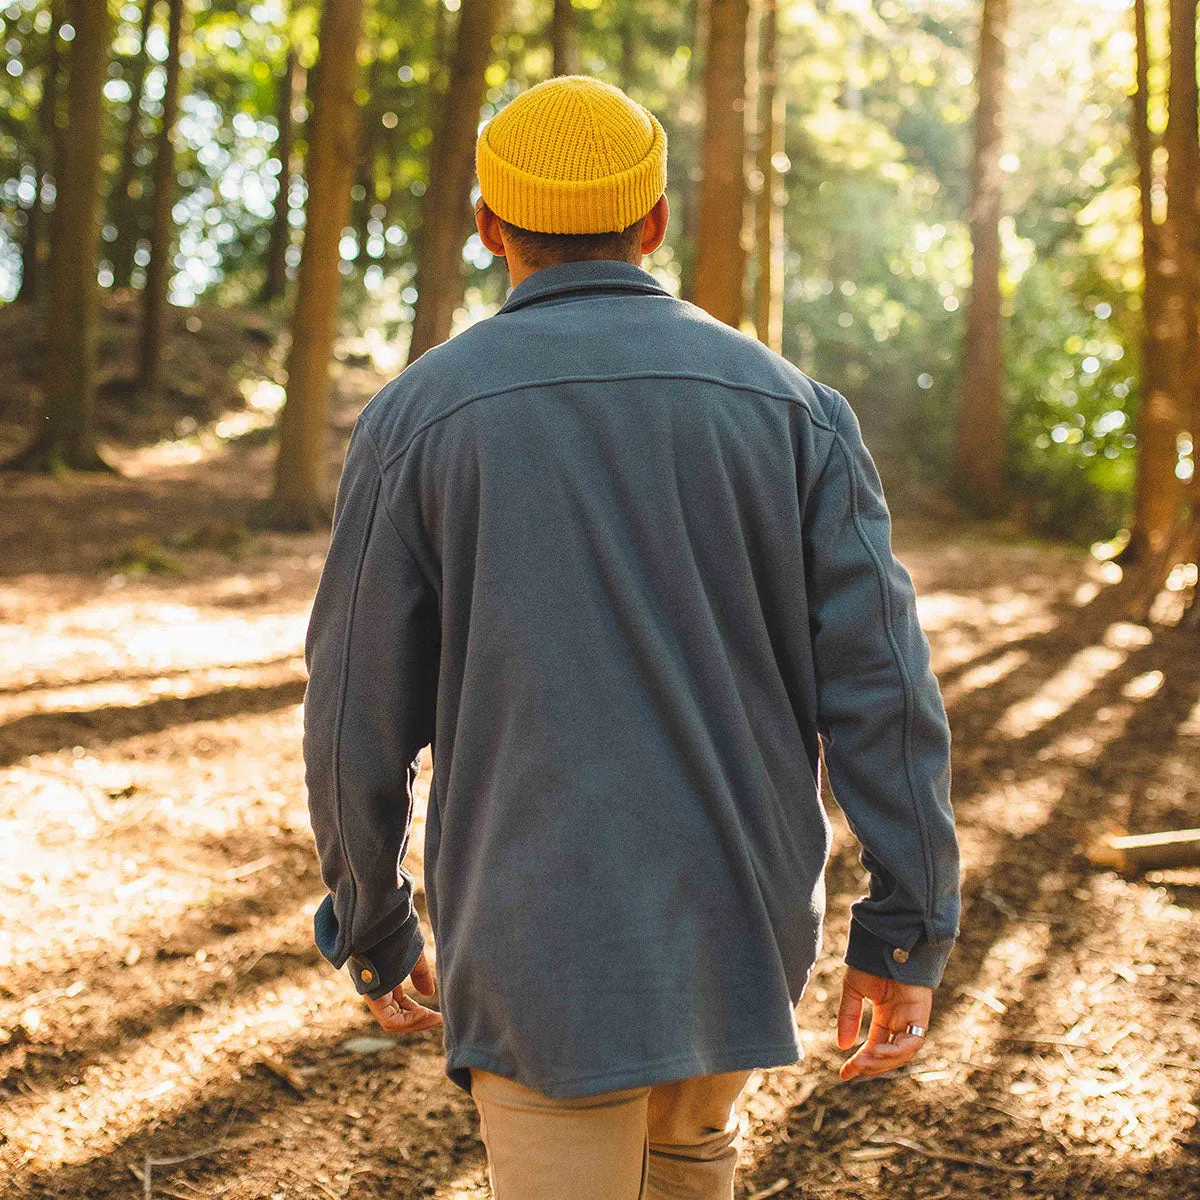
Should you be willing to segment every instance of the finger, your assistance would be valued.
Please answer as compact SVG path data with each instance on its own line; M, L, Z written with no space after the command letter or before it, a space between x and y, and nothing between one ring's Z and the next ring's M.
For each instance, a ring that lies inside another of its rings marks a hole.
M436 981L433 971L423 950L412 970L410 977L414 987L420 994L428 996L433 995L436 989Z
M413 1032L442 1025L442 1013L421 1005L404 993L400 987L378 1000L367 1000L368 1006L382 1028L389 1032Z
M382 1013L398 1009L403 995L399 988L378 998L364 997L365 1003L372 1014L378 1016Z
M396 987L393 991L375 999L365 997L367 1006L376 1019L387 1018L393 1018L417 1004L406 995L401 987Z
M411 1007L376 1019L386 1032L411 1033L442 1026L443 1022L441 1013L415 1004Z
M844 1063L839 1073L844 1081L860 1076L873 1076L893 1070L905 1064L909 1056L881 1054L878 1050L873 1051L862 1050Z
M888 1043L891 1033L890 1024L877 1007L872 1013L872 1017L864 1043L864 1047L868 1048Z
M881 1042L871 1047L865 1045L845 1064L841 1073L843 1079L851 1078L858 1075L873 1075L894 1070L907 1064L915 1055L919 1047L919 1039L910 1038L909 1043L902 1045Z
M890 1045L907 1053L910 1058L924 1045L925 1038L906 1032L902 1032L895 1035Z
M848 981L844 981L837 1019L837 1045L840 1050L847 1050L853 1046L858 1037L861 1026L862 1017L863 997Z

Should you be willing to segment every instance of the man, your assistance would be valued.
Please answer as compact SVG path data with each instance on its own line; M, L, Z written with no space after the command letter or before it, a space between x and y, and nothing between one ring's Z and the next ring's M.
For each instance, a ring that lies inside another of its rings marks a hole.
M936 988L959 927L959 860L949 793L949 730L908 574L890 551L890 520L875 467L847 401L757 342L671 295L640 262L661 244L667 224L665 133L655 117L616 88L586 76L559 76L527 90L487 123L477 143L479 238L507 261L513 287L498 313L421 356L369 403L355 424L339 489L332 541L308 630L305 753L311 812L328 896L314 919L319 949L351 977L385 1030L444 1027L448 1076L475 1097L497 1200L631 1200L641 1196L731 1198L737 1153L735 1103L751 1071L799 1060L794 1011L819 951L830 828L820 800L820 737L834 793L862 845L871 888L853 907L837 1044L854 1045L865 998L873 1003L869 1036L841 1070L843 1079L877 1075L906 1063L923 1041ZM404 994L406 977L426 996L435 988L403 858L421 749L433 744L424 882L441 981L441 1015Z

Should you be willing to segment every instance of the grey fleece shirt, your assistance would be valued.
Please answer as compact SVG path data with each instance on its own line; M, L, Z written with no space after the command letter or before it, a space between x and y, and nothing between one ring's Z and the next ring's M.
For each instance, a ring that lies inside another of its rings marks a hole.
M830 824L820 801L820 736L833 793L862 847L870 891L853 905L846 961L876 974L935 987L959 929L959 858L950 799L950 732L908 573L894 556L881 481L847 400L752 339L671 295L640 265L605 259L554 265L522 279L497 313L423 355L368 403L355 424L337 494L332 542L308 626L304 750L311 817L328 895L314 918L318 948L368 996L381 996L406 978L423 946L410 877L402 868L421 749L431 744L433 769L426 828L425 885L437 950L448 1076L468 1090L470 1067L486 1068L561 1098L799 1059L794 1012L820 948Z

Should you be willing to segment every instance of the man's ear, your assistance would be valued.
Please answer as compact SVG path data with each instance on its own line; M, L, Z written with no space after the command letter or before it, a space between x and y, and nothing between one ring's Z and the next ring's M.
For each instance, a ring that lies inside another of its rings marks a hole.
M501 234L498 218L480 197L476 203L474 212L477 230L484 247L494 255L502 257L506 256L506 250Z
M669 218L669 205L665 191L646 215L643 227L640 250L642 254L649 254L659 247L664 239Z

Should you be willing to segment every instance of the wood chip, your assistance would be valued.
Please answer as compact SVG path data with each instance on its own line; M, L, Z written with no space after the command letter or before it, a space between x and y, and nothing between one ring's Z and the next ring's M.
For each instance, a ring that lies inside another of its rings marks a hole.
M747 1200L767 1200L767 1198L778 1195L782 1192L789 1186L791 1181L786 1178L780 1178L768 1187L752 1194Z
M863 1147L847 1151L845 1157L855 1161L872 1161L890 1158L902 1153L903 1147L894 1143L888 1145L872 1146Z
M309 1083L300 1073L277 1056L264 1053L257 1061L258 1065L264 1066L269 1071L299 1094L303 1095L308 1091Z
M247 878L267 868L275 863L275 856L269 855L238 867L225 871L222 875L223 880L232 882Z
M959 988L959 992L985 1005L1001 1016L1007 1012L1007 1007L995 997L972 987L964 985Z
M820 1085L820 1081L816 1079L809 1079L804 1082L790 1099L790 1105L793 1110L801 1109L817 1090Z

